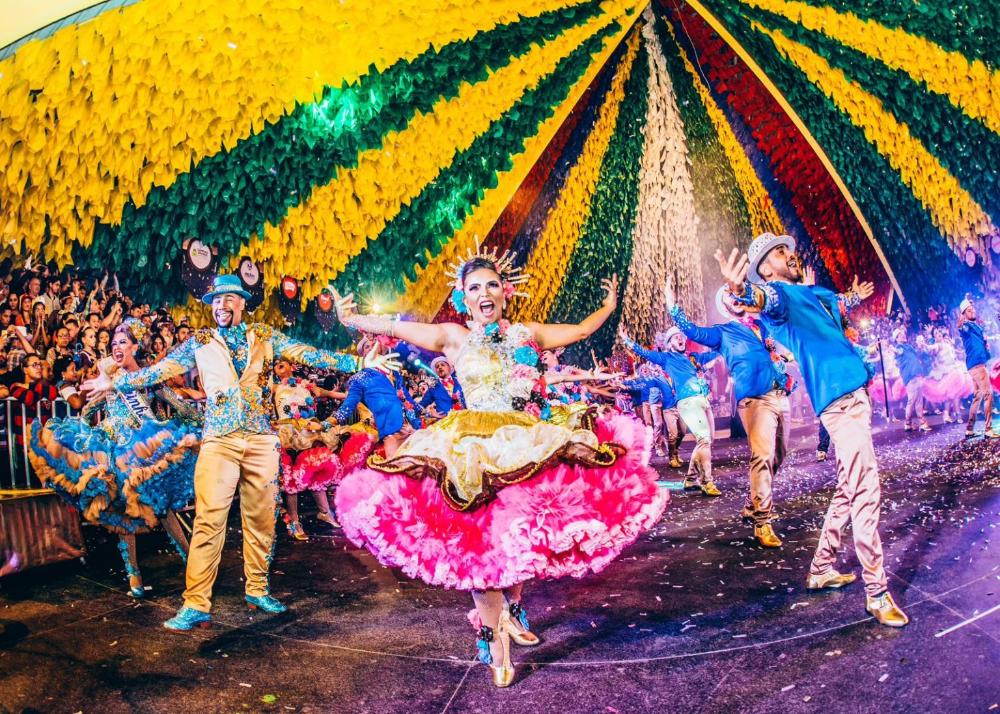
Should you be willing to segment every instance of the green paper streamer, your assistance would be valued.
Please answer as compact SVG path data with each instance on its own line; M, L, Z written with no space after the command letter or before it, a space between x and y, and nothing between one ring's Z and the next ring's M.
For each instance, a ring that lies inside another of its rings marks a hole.
M605 40L621 29L617 21L604 28L559 62L555 70L522 95L521 99L494 123L464 151L456 155L452 163L386 226L376 241L349 263L336 282L341 290L364 294L373 292L389 300L405 291L404 277L414 280L416 266L426 266L450 240L482 199L485 187L497 186L496 174L511 169L514 156L522 152L525 142L568 96L570 91L592 62L592 55L600 50Z

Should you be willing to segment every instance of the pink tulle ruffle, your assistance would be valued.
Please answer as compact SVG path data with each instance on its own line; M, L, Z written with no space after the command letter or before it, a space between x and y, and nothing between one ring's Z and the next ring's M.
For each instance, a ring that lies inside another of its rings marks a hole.
M876 375L869 384L869 394L874 405L884 403L885 397L885 390L881 373ZM893 402L904 401L906 397L906 389L904 384L900 378L897 377L887 380L889 391L888 401Z
M924 379L923 395L926 400L933 403L940 403L949 402L955 399L965 398L974 392L974 384L971 377L967 371L961 368L945 373L939 380L929 377Z
M456 512L445 503L437 483L431 479L415 480L402 475L389 475L365 468L346 475L337 490L336 509L347 537L370 550L384 565L401 569L407 575L433 585L465 590L503 588L537 578L580 577L603 569L643 532L654 525L667 505L669 494L656 485L657 474L648 465L651 434L641 423L617 414L598 422L598 439L620 443L629 450L610 468L587 468L562 464L545 470L524 483L504 488L494 501L470 513Z
M374 446L375 440L373 436L365 432L356 432L351 435L337 452L326 446L317 446L299 453L293 461L286 450L282 452L280 469L283 489L286 493L293 494L309 490L316 491L325 489L338 483L344 475L357 468L363 463Z

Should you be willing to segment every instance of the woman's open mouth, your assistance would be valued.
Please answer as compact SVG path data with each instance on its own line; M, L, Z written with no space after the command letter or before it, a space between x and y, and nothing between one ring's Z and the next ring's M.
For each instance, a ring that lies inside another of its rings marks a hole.
M481 313L485 318L491 318L495 316L496 308L494 301L490 300L481 300L478 305Z

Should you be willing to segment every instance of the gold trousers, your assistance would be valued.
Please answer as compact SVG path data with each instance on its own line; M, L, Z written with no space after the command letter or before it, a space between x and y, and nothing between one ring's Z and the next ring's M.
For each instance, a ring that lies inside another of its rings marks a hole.
M751 455L749 467L749 492L744 505L752 510L755 525L764 525L772 519L772 480L784 458L790 438L790 406L788 398L783 392L773 390L761 396L742 399L738 405L739 415L747 432Z
M976 366L969 370L975 387L975 392L970 408L967 425L969 431L973 428L976 422L981 403L983 407L985 416L985 430L991 430L992 423L993 392L986 364Z
M212 590L217 574L225 538L229 510L238 486L242 521L245 591L247 595L260 596L268 593L268 572L275 532L280 444L276 435L238 431L223 436L206 438L201 446L194 477L196 511L186 570L185 606L204 612L210 612Z

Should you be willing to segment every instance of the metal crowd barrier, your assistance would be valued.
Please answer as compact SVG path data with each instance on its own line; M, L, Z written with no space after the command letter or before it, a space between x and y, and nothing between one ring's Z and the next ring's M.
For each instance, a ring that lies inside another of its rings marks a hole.
M33 472L27 455L30 436L29 409L16 398L10 397L0 402L0 483L0 491L30 491L43 488ZM39 400L34 409L32 421L44 418L57 417L77 416L78 412L72 408L66 400L59 398L53 400ZM15 416L20 416L22 425L20 445L15 430Z

